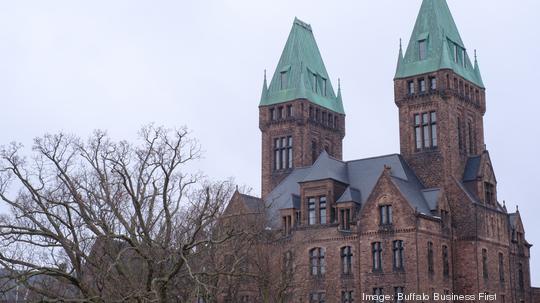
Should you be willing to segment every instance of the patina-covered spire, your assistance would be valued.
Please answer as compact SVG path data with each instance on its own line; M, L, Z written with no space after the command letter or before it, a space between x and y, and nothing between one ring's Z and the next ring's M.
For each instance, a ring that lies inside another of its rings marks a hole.
M261 96L261 103L267 96L268 92L267 79L266 74L266 70L264 70L264 78L262 91Z
M476 76L482 87L484 86L478 62L476 50L474 52L475 61L474 59L474 71Z
M432 72L443 69L450 69L466 79L483 88L483 84L470 59L448 6L446 0L423 0L406 52L402 61L398 63L395 79L397 79Z
M402 64L403 60L402 40L400 38L399 43L399 51L397 63L396 70L396 74L398 74Z
M334 91L316 42L310 25L295 18L292 28L278 64L265 94L261 96L260 106L264 106L286 102L298 99L306 99L316 104L338 113L344 114L342 102L337 97Z

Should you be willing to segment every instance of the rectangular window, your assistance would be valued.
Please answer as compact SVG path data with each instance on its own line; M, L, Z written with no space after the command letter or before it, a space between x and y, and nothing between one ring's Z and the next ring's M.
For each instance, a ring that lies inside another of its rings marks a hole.
M419 91L422 93L426 92L426 83L425 79L421 79L417 82L419 82Z
M423 136L424 140L424 146L425 148L429 148L431 146L430 143L430 131L429 114L427 113L423 113L425 114L422 114Z
M505 280L504 267L504 255L501 253L499 253L499 280L502 284Z
M292 105L288 105L287 108L287 117L293 117L293 107Z
M404 303L404 287L395 287L394 290L394 302L399 303Z
M277 117L275 108L271 108L270 111L270 119L273 121L277 120Z
M353 291L342 291L341 296L341 303L353 303Z
M350 246L346 246L341 248L341 252L342 270L342 274L344 275L348 275L352 274L352 249Z
M401 240L396 240L394 241L393 242L393 260L394 270L403 270L404 268L404 250L403 241Z
M313 74L313 79L312 77L313 85L313 90L316 94L318 91L318 78L316 74Z
M484 279L488 279L489 278L488 267L488 258L487 251L486 249L482 249L482 259L483 277Z
M327 94L327 81L326 79L322 79L322 92L323 96L326 96Z
M428 272L429 274L433 274L434 272L434 268L433 251L433 244L432 242L428 242L428 254L427 252L428 258Z
M381 271L382 271L382 246L381 242L375 242L373 243L372 244L372 262L373 270L374 272Z
M465 49L461 49L462 55L461 53L462 63L463 67L467 67L466 62L466 51Z
M469 154L473 154L474 152L474 147L473 128L472 123L470 120L467 124L467 143Z
M457 63L459 62L459 48L457 44L452 45L454 46L454 62Z
M447 246L443 246L442 249L443 268L443 276L445 277L449 277L449 255L448 248Z
M383 293L383 288L374 288L373 291L373 295L375 296L375 300L374 298L373 303L382 303L384 302Z
M324 292L311 292L309 296L309 303L325 303L326 301L326 296Z
M350 214L351 210L347 208L348 209L342 209L340 210L340 214L341 230L350 230Z
M316 209L315 198L308 198L308 224L311 225L315 225L316 223Z
M280 107L278 107L277 115L277 119L281 119L284 118L284 109L281 105Z
M293 168L293 140L291 135L286 137L276 138L274 140L274 170L278 170L289 169Z
M427 40L424 39L419 41L419 60L423 60L426 59L427 53Z
M288 80L287 77L287 72L281 72L280 75L280 89L282 90L287 89Z
M487 204L491 205L495 204L495 189L494 185L488 182L484 182L485 198L486 205Z
M288 140L287 151L287 164L288 164L287 168L293 168L293 141L292 136L290 136L286 139Z
M422 149L422 136L421 129L420 116L419 114L415 114L414 117L414 130L415 136L416 148L417 150Z
M392 206L390 205L384 205L379 207L380 217L380 225L388 225L392 224Z
M409 95L413 95L415 92L414 81L409 81L408 84L408 93Z
M431 131L431 145L432 147L436 147L438 146L437 121L437 117L436 112L432 112L430 113Z
M327 223L327 213L326 202L326 198L327 197L323 196L319 198L319 210L320 214L319 223L323 225Z
M458 142L459 150L462 151L463 149L463 140L462 133L461 118L458 117L457 120L457 128Z
M432 91L437 89L437 79L435 77L431 77L430 80L430 90L432 90Z

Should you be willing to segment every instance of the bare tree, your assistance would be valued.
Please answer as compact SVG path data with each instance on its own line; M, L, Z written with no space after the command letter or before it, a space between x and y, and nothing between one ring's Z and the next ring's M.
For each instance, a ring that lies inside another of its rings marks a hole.
M36 139L32 149L32 157L24 157L22 145L12 144L0 150L0 198L11 207L11 215L0 218L0 266L9 278L46 301L93 302L129 301L134 302L173 302L190 300L202 293L210 293L209 277L221 275L217 266L205 266L211 249L223 245L238 235L233 228L216 232L219 217L233 192L233 182L209 182L197 173L189 173L191 165L201 155L200 147L186 129L170 130L150 125L140 131L141 142L136 145L123 141L115 142L103 132L97 131L85 142L76 137L63 134L49 135Z

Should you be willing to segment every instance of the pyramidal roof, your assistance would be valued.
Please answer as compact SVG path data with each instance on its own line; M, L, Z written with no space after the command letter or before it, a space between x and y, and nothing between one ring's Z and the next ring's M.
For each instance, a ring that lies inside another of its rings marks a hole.
M344 114L343 105L341 99L341 95L338 87L338 95L336 96L316 42L310 25L295 18L292 28L278 64L268 88L265 77L261 99L260 106L272 105L298 99L307 99L316 104L338 113Z
M406 51L404 57L401 48L399 55L395 78L397 79L431 72L443 69L450 69L466 79L481 87L484 87L476 58L473 66L451 13L446 0L423 0L417 20ZM421 42L425 43L425 54L421 59Z

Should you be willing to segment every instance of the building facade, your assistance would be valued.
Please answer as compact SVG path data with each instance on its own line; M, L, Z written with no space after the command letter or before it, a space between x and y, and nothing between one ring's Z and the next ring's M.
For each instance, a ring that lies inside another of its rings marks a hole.
M281 272L274 284L286 284L280 302L356 302L373 301L372 295L390 296L385 301L459 302L468 300L460 295L476 296L475 301L482 301L484 295L496 302L538 302L538 289L531 288L529 258L531 245L526 241L524 227L518 210L510 213L497 197L497 180L484 140L483 118L486 111L485 89L476 56L471 59L445 0L424 0L406 51L400 49L394 81L395 103L399 111L400 154L348 161L342 161L342 141L345 135L345 114L339 85L335 93L316 43L311 26L296 19L275 72L269 86L265 77L259 109L259 126L262 133L262 198L234 195L231 209L264 209L264 229L276 235L264 244L275 265L271 270ZM243 290L242 301L261 302L261 291L252 285ZM429 297L409 297L413 294L424 294ZM265 207L253 207L258 203Z

